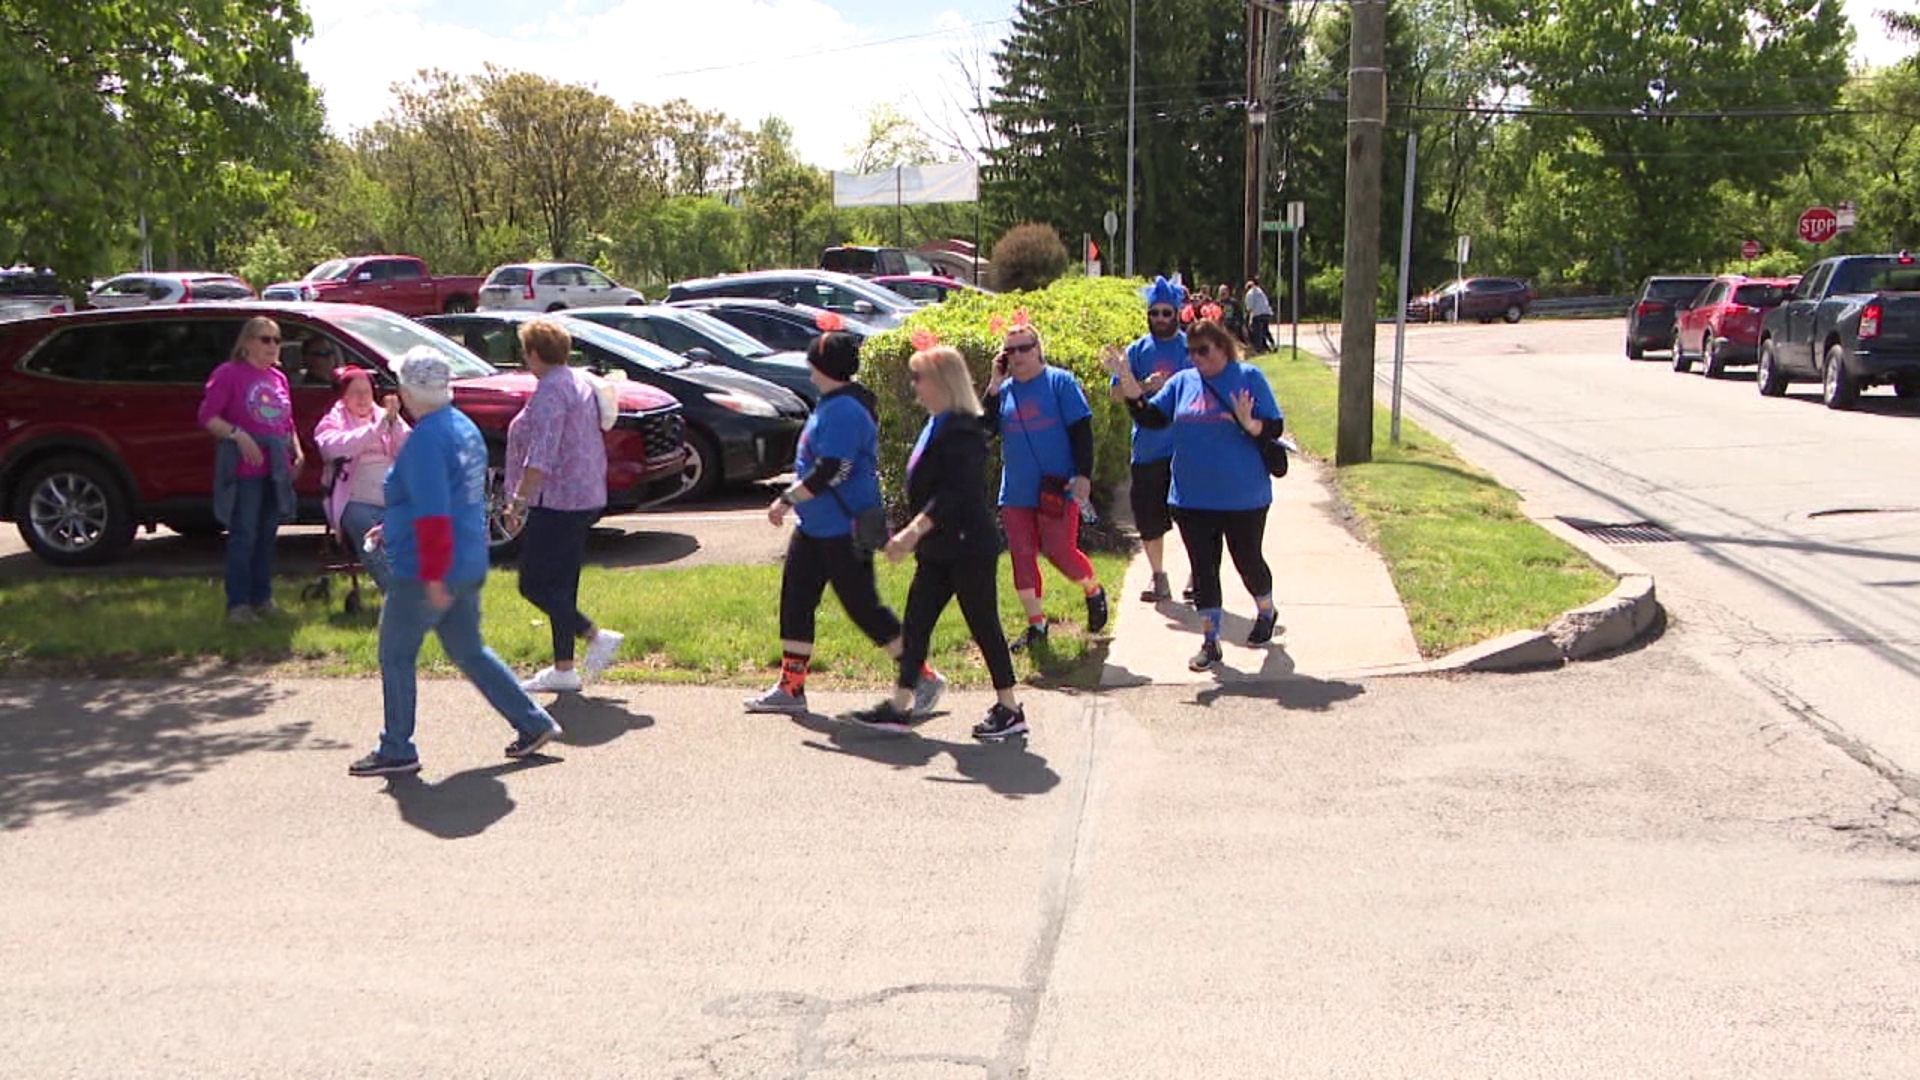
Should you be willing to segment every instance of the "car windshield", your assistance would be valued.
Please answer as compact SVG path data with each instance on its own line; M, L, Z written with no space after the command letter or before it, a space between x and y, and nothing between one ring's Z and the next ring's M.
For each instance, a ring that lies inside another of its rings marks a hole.
M690 328L718 342L729 350L742 357L756 359L773 354L773 349L730 324L701 311L682 310L666 317L681 320Z
M304 279L311 281L334 280L345 276L351 264L349 260L338 259L324 262L318 265L308 272Z
M621 331L620 315L609 316L607 322L574 315L566 320L567 327L576 340L589 343L635 364L656 371L673 371L692 366L693 362L635 334Z
M1786 299L1790 291L1788 286L1773 284L1745 284L1738 287L1733 296L1734 303L1755 307L1770 307L1779 305Z
M906 315L918 310L918 305L898 294L859 278L853 278L834 282L848 291L872 303L878 311Z
M396 374L406 352L417 346L427 346L440 353L450 365L453 379L479 378L496 374L498 370L452 340L399 315L376 309L362 309L336 315L329 313L330 320L356 336L379 352Z
M1920 291L1920 261L1888 257L1879 259L1860 259L1847 261L1836 270L1828 294L1833 295L1875 292L1903 292Z

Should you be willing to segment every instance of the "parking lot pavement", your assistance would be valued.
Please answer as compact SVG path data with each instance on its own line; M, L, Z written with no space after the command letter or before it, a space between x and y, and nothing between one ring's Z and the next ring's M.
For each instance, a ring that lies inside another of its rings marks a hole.
M763 512L775 489L762 484L717 496L700 504L604 518L595 528L589 542L588 563L609 566L641 566L763 563L776 561L784 552L791 528L776 528L767 523ZM127 554L110 565L94 568L62 568L46 563L31 552L13 525L0 525L0 579L79 575L153 576L217 576L221 573L223 546L220 537L184 537L163 527L139 536ZM284 575L303 575L313 573L321 558L324 530L318 526L283 526L277 550L277 570Z

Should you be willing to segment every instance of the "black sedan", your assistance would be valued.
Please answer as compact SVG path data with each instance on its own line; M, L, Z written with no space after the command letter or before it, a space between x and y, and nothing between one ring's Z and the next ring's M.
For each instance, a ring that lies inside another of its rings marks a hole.
M802 352L779 351L731 325L700 311L658 305L641 307L602 307L571 310L569 316L588 320L643 339L681 356L709 363L717 363L780 385L803 398L810 406L818 402L819 391L810 380L809 367Z
M696 311L732 325L775 350L804 352L813 339L821 333L818 324L819 317L830 314L824 309L760 299L725 297L712 297L669 302L664 308ZM854 319L840 317L845 330L864 340L879 332L876 328Z
M752 482L781 474L791 468L799 435L810 409L798 396L753 375L675 355L647 341L569 314L544 316L536 312L491 311L426 317L421 321L503 369L525 368L517 333L519 324L534 318L553 318L572 334L574 365L605 374L617 374L671 393L683 406L688 450L685 498L699 498L726 484Z

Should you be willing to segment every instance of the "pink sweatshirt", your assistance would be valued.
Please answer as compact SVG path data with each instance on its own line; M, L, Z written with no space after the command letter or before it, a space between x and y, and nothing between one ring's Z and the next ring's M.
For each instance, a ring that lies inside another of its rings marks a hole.
M369 419L363 422L351 415L343 401L337 401L316 427L313 439L324 462L345 458L347 462L334 484L327 508L328 519L337 526L341 512L350 500L384 505L384 497L376 494L388 470L412 430L402 418L395 431L389 432L382 423L383 411L377 404Z

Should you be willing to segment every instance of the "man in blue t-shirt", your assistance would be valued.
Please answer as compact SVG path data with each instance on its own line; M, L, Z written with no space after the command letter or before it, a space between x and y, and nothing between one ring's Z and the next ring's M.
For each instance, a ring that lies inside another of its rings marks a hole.
M1164 570L1164 536L1173 528L1169 504L1174 440L1172 431L1147 429L1134 422L1132 433L1130 505L1151 573L1150 587L1141 594L1142 601L1154 603L1171 600L1170 583ZM1179 327L1179 311L1185 299L1185 289L1158 276L1146 292L1148 332L1127 348L1125 360L1130 371L1149 396L1157 391L1176 373L1191 367L1186 335ZM1109 396L1117 402L1124 402L1118 375L1113 378Z
M1093 459L1092 412L1080 383L1071 372L1047 365L1037 329L1018 321L1006 334L983 405L985 423L1001 437L1003 468L999 499L1015 585L1027 617L1027 629L1010 644L1016 652L1044 642L1049 628L1042 601L1039 558L1043 553L1062 574L1082 589L1086 604L1088 633L1099 633L1109 618L1108 600L1089 559L1077 544L1082 511L1089 505Z
M487 446L473 422L451 406L451 368L431 345L410 349L399 370L400 394L417 424L384 481L384 522L368 534L368 543L385 545L392 577L381 611L378 652L382 674L384 726L378 749L349 766L351 776L417 773L421 767L413 738L416 722L418 653L428 630L435 631L447 656L515 729L518 736L505 748L507 758L530 758L560 732L559 724L524 692L515 676L483 641L480 632L480 594L488 571Z

